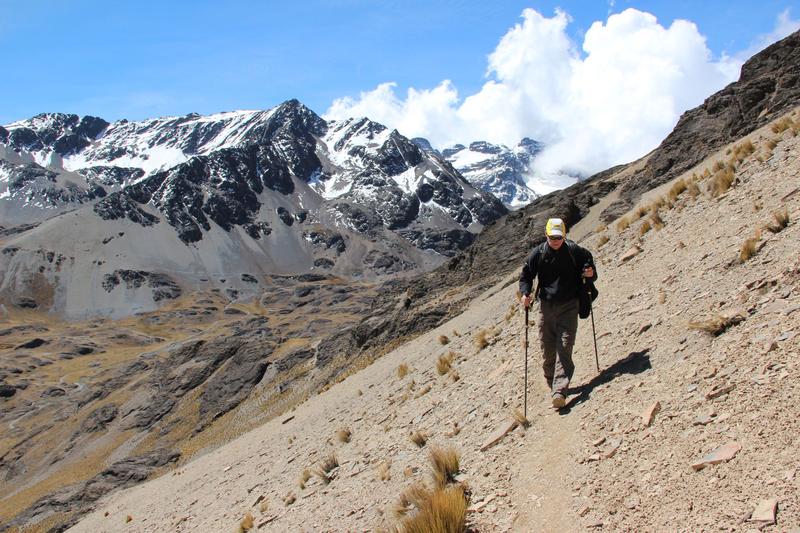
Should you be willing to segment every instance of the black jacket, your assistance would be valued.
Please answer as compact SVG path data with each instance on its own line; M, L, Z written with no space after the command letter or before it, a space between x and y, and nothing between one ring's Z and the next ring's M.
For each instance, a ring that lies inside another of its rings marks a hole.
M534 248L523 266L519 279L519 290L524 296L532 293L533 281L538 275L539 285L539 298L543 300L561 302L577 297L581 273L585 266L591 266L594 270L594 276L590 281L594 282L597 278L597 273L591 252L570 240L566 240L558 251L552 249L546 241Z

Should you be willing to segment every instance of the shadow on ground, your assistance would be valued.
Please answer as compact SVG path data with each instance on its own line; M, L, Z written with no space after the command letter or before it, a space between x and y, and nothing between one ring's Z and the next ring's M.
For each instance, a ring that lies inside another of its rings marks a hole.
M573 388L569 388L568 394L572 397L564 408L559 410L559 414L565 415L569 413L573 407L589 400L591 394L594 389L600 386L608 383L614 379L624 374L636 375L652 368L650 363L649 348L641 351L632 352L622 359L604 369L587 383Z

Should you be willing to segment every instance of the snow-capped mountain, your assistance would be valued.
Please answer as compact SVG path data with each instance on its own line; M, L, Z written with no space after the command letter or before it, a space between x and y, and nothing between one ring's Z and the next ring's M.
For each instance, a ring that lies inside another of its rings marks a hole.
M544 144L531 139L525 138L512 148L481 141L472 142L468 147L460 144L437 152L425 138L416 138L412 140L425 152L435 153L443 157L466 178L474 186L497 197L509 208L516 209L528 204L538 196L535 192L526 185L525 176L530 173L532 160L544 149Z
M53 306L79 310L112 308L123 300L121 294L109 299L101 291L114 292L116 285L96 282L121 270L165 273L183 279L237 279L251 273L294 273L321 270L343 275L375 275L432 267L470 244L482 227L508 211L498 199L473 187L443 157L424 151L403 136L365 118L328 123L294 99L267 111L249 111L109 123L101 119L53 113L8 125L0 133L0 215L16 236L3 244L13 252L0 254L0 295L25 293L23 273L36 271L52 285L65 282L64 264L81 271L74 285L83 291L77 303L59 302L57 289ZM63 258L58 277L53 266L41 264L41 249ZM41 224L35 229L27 229L26 224Z

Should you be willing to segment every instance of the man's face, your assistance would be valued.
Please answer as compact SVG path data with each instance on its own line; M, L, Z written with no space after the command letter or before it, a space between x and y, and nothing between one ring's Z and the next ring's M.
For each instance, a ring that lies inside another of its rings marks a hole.
M548 244L553 250L557 250L562 246L564 241L562 237L550 236L548 236L547 239Z

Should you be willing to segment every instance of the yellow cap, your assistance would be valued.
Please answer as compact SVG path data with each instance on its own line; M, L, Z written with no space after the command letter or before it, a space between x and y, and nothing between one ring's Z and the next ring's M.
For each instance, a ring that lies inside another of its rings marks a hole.
M559 236L564 237L566 234L566 228L564 223L562 219L558 218L549 218L546 224L545 232L547 236Z

